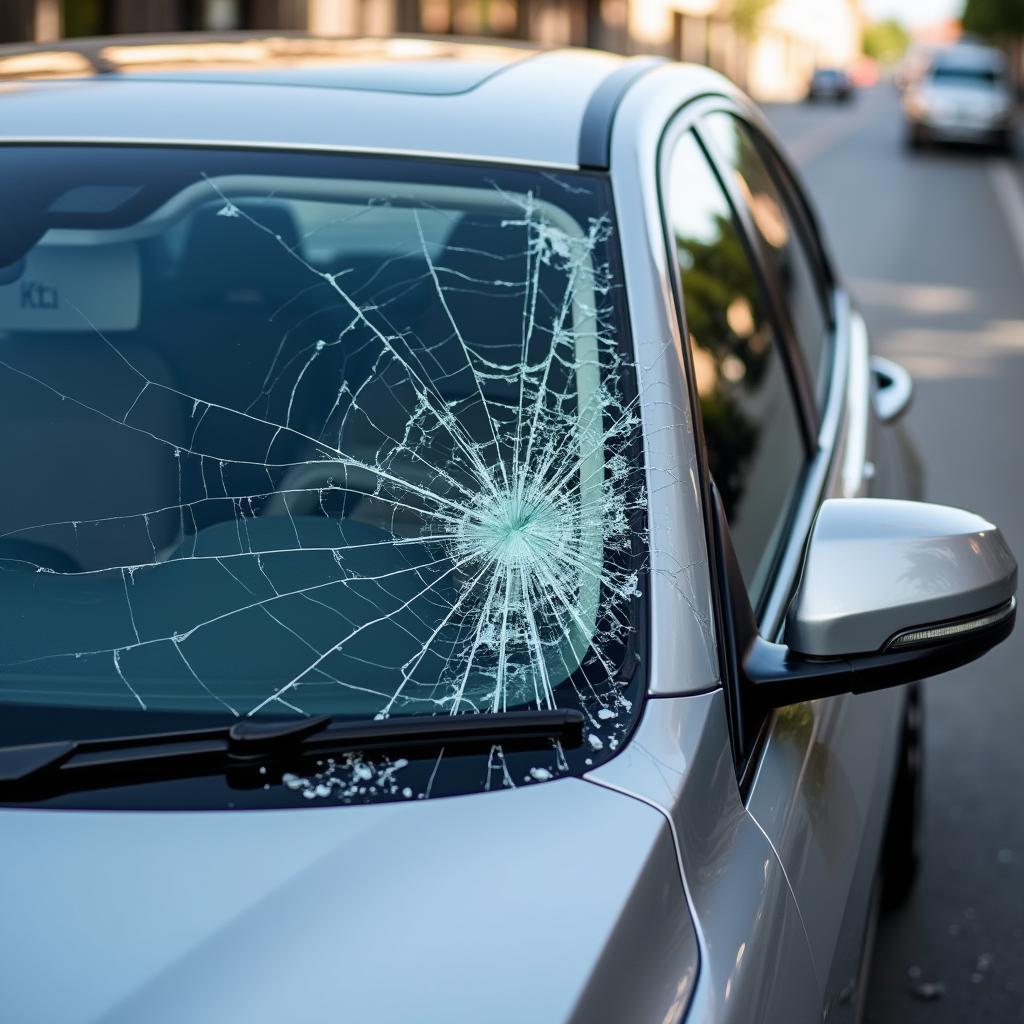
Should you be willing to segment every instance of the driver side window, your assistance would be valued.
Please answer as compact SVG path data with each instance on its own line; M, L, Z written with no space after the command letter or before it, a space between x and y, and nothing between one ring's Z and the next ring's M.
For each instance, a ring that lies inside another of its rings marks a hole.
M753 606L757 609L766 591L807 457L797 406L769 314L769 306L757 268L728 197L693 131L681 135L671 156L666 191L668 220L677 263L709 468L722 499L733 542Z

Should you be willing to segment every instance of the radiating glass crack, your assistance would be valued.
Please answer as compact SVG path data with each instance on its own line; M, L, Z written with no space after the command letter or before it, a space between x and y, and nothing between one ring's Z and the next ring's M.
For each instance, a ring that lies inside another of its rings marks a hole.
M622 740L634 702L620 669L633 635L643 564L645 491L638 443L641 427L613 269L614 230L581 180L545 174L549 200L499 181L477 187L397 183L366 195L365 183L203 174L146 216L128 242L95 240L95 249L176 237L180 256L145 286L170 297L141 311L137 332L109 330L103 299L76 309L77 325L48 354L38 338L11 332L0 349L2 384L52 416L95 461L116 460L92 494L63 490L5 518L0 540L0 580L23 615L3 631L3 700L252 716L326 713L361 719L572 707L585 711L587 755L612 752ZM350 755L285 782L305 796L404 795L396 777L404 762ZM500 746L487 757L485 788L516 785ZM546 781L569 767L560 748L525 774L524 781ZM590 211L578 221L561 201Z

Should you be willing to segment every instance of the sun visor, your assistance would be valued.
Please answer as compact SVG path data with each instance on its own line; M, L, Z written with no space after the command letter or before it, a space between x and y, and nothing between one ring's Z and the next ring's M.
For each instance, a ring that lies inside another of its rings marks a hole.
M25 256L23 271L13 280L5 274L6 283L0 284L0 331L86 332L93 328L103 331L135 330L139 322L141 294L139 255L135 243L123 242L118 244L79 246L36 246Z

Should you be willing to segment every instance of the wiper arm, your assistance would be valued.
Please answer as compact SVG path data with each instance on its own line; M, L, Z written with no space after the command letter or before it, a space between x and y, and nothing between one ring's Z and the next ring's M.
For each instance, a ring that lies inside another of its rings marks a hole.
M577 709L388 719L357 722L335 722L329 715L292 722L264 723L244 720L227 727L77 741L64 741L0 748L0 799L32 799L58 792L221 773L240 768L262 766L289 758L305 758L326 754L374 750L432 748L485 748L496 743L522 749L555 742L569 749L582 744L584 717Z

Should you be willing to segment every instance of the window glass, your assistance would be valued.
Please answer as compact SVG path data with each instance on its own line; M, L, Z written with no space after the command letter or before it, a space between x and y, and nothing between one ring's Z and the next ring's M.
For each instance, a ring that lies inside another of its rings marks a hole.
M936 63L930 75L933 82L969 87L987 87L995 85L1001 82L1002 78L998 70L992 67Z
M645 495L615 232L607 181L598 176L324 154L85 146L16 148L0 170L0 422L7 442L0 451L0 744L84 738L87 718L99 735L138 734L259 717L326 715L353 720L561 709L583 713L588 737L572 748L523 751L515 781L585 770L615 753L640 705L641 676L621 674L633 636ZM485 753L472 770L481 787L505 778ZM446 759L429 791L452 792Z
M806 455L794 399L767 315L767 306L728 200L695 137L688 133L679 141L671 160L668 201L710 468L724 505L737 555L755 607L764 593L777 545Z
M737 118L725 113L711 114L703 123L713 137L718 151L734 173L739 192L749 211L759 247L784 296L796 336L814 380L818 381L828 324L822 282L798 229L791 210L749 132Z

